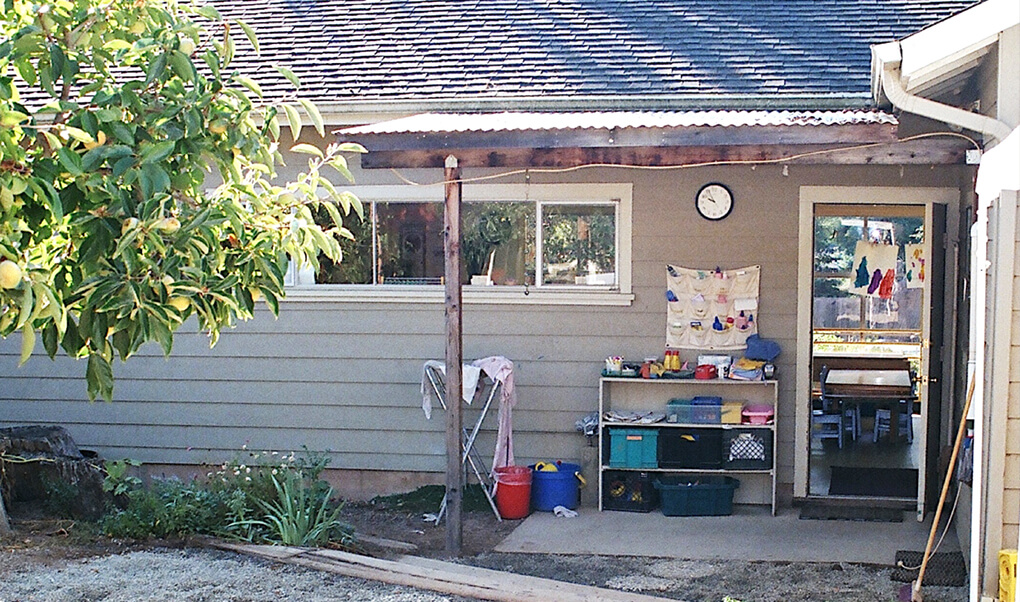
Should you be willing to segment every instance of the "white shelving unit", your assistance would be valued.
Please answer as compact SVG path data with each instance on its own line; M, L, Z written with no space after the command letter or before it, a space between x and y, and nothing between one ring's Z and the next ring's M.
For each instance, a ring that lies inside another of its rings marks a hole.
M768 404L777 410L778 392L778 380L744 381L725 379L698 380L694 379L649 379L618 377L602 377L600 383L599 408L599 447L600 453L598 487L600 512L603 508L604 474L606 470L662 473L667 474L715 474L735 476L741 482L734 494L734 504L770 505L772 514L776 513L776 455L777 446L775 425L779 418L777 411L771 424L764 425L732 424L684 424L661 422L644 424L629 422L606 421L605 416L608 410L624 412L665 412L669 400L675 398L692 398L696 396L719 396L725 401L739 400L752 404ZM767 431L772 440L771 468L756 469L636 468L609 467L609 427L662 430L675 428L724 430L737 429L761 429Z

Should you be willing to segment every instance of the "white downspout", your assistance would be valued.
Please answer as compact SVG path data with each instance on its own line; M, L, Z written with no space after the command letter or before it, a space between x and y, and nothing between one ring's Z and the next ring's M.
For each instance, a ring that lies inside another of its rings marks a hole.
M1006 138L1013 130L1007 124L993 118L910 94L905 89L902 83L900 69L902 55L899 42L890 42L884 44L872 46L872 65L878 72L872 81L881 83L881 93L897 108L903 111L940 121L966 129L982 133L998 142ZM873 93L877 100L879 90L875 89Z
M902 53L899 42L891 42L872 46L873 95L876 100L883 95L896 107L904 111L980 133L996 142L1004 140L1013 130L1007 124L993 118L927 99L908 93L902 83L901 72ZM984 366L985 315L987 310L986 281L988 265L987 251L988 241L988 210L981 202L978 207L976 222L971 229L971 319L970 374L976 381L974 399L983 400L983 385L986 376ZM984 564L983 551L984 528L981 519L981 510L984 505L983 482L983 419L984 403L972 404L971 417L963 416L963 420L973 418L975 427L973 457L973 491L970 539L970 600L977 600L980 593L980 575Z

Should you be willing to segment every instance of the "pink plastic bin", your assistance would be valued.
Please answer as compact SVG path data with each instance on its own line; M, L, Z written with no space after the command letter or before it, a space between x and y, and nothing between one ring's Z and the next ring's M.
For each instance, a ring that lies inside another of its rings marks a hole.
M762 425L771 423L774 418L774 409L771 405L757 404L746 405L742 411L742 424Z

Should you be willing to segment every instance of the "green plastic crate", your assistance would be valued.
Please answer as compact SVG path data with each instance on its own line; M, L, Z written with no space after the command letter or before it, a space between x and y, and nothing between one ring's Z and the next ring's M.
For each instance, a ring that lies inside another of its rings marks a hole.
M657 468L658 434L658 429L652 428L635 429L621 428L609 428L610 446L609 466L615 468Z
M735 489L739 487L739 481L731 477L708 475L693 477L686 476L680 477L667 476L656 480L653 486L660 491L660 506L663 516L723 516L732 514L732 502Z

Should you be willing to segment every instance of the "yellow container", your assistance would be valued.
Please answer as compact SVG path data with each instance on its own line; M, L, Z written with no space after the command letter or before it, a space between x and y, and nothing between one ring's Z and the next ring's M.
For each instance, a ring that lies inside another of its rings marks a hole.
M724 401L722 405L720 422L723 424L740 424L742 419L743 401Z
M999 551L999 600L1002 602L1013 602L1015 599L1015 595L1017 584L1017 565L1018 553L1016 549L1004 549Z

